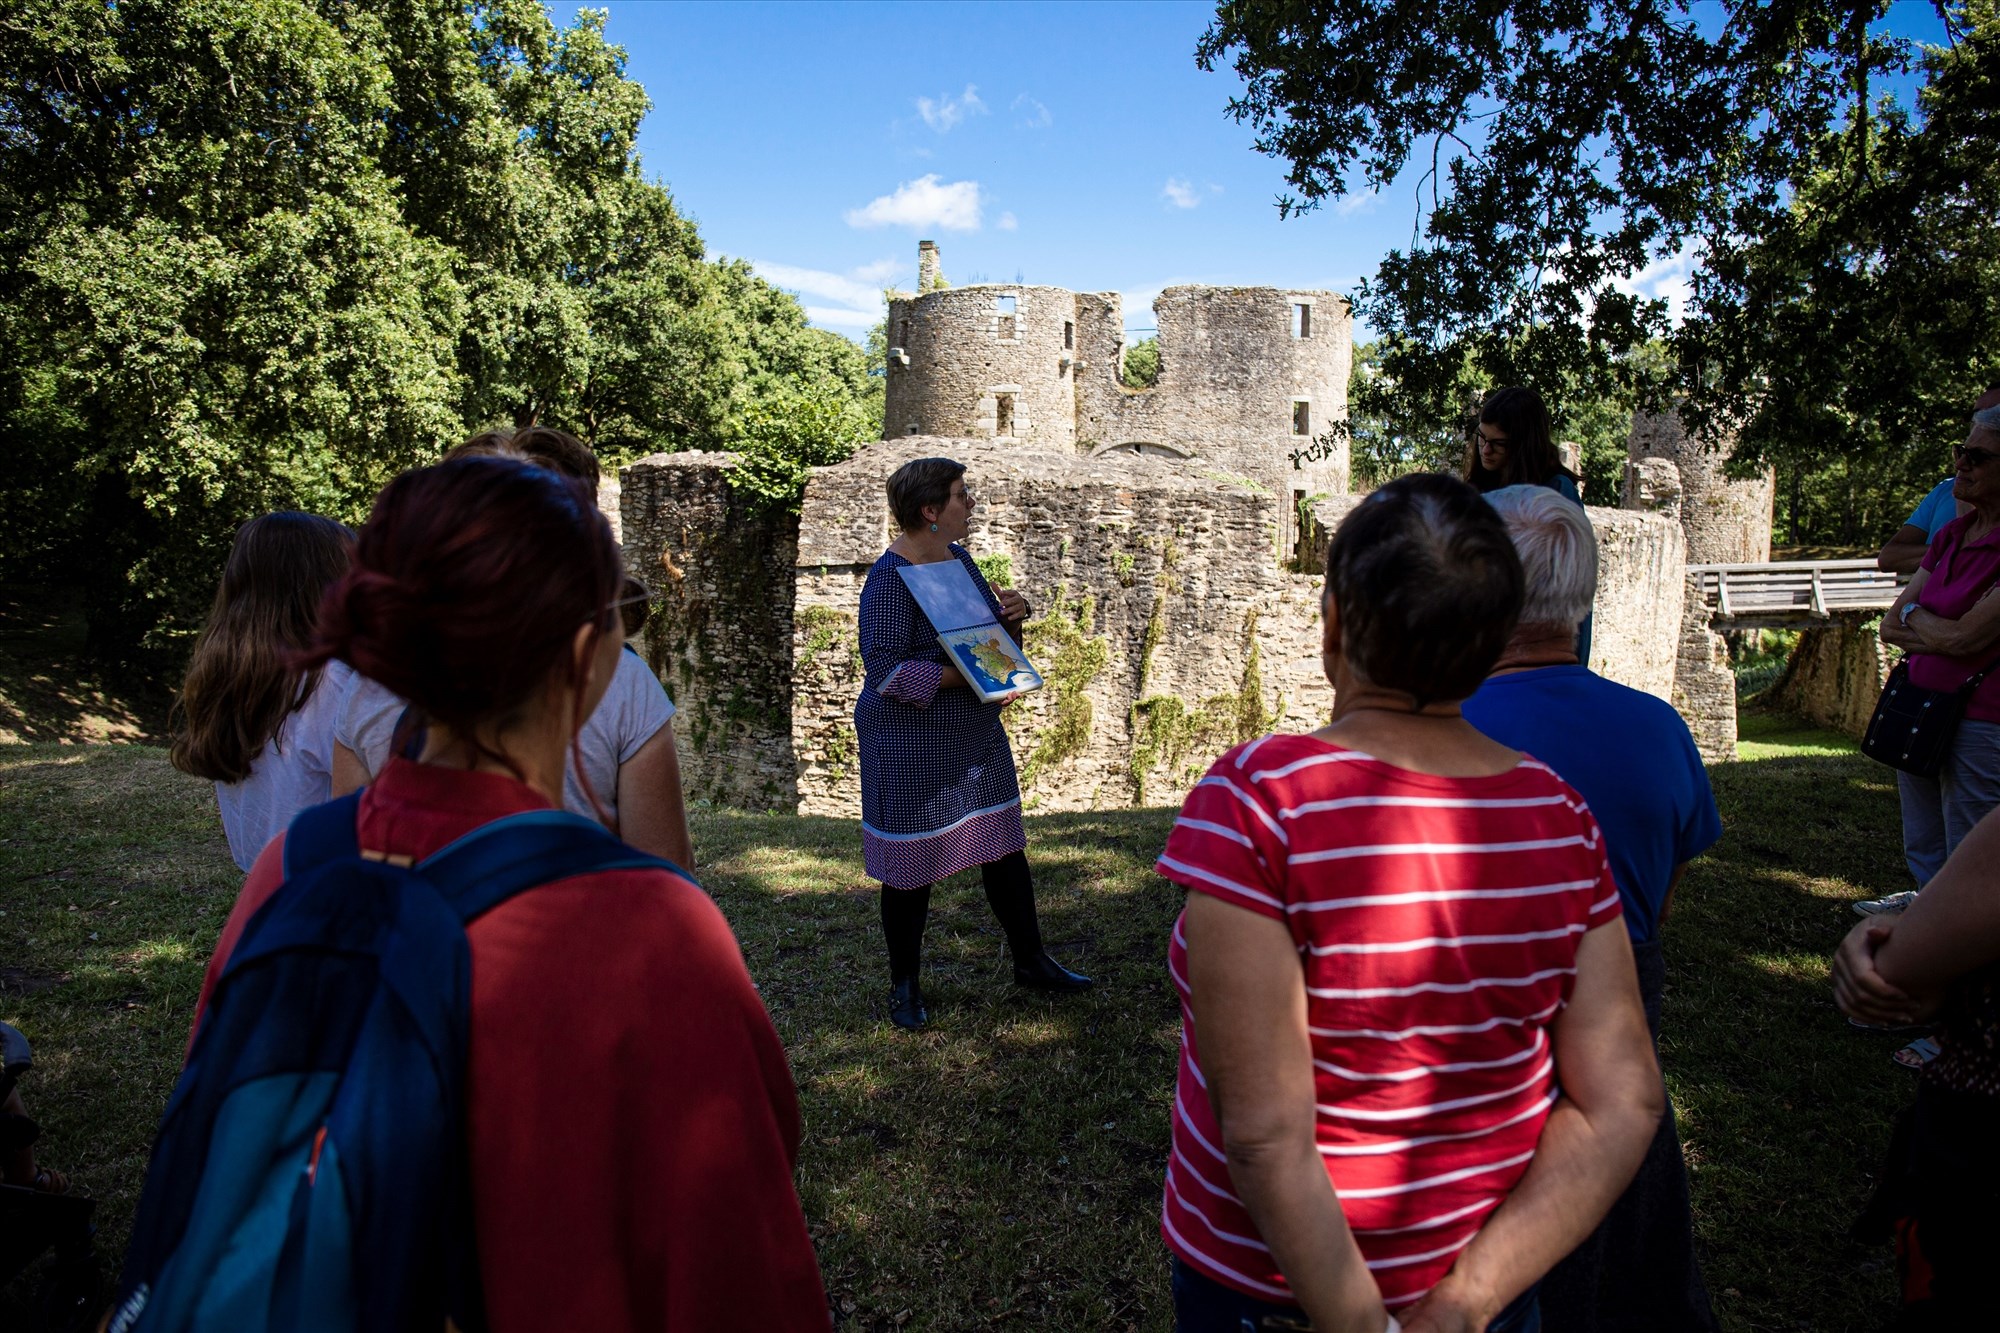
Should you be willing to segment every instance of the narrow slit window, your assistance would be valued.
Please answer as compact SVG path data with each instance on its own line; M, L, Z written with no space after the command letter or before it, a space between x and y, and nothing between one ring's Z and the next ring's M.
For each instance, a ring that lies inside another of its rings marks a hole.
M1074 322L1065 320L1063 327L1063 344L1065 350L1074 350Z
M1297 436L1309 436L1311 432L1311 411L1309 399L1292 401L1292 435Z
M996 417L995 432L996 438L1011 438L1014 434L1014 399L1012 394L997 395L996 404Z
M1312 306L1308 303L1293 303L1291 307L1291 328L1292 336L1297 339L1306 339L1311 337L1311 320Z
M1002 340L1013 340L1016 335L1017 299L1012 296L995 297L995 306L997 318L997 336Z
M907 350L910 345L910 338L911 324L909 320L905 319L900 322L900 332L899 345Z

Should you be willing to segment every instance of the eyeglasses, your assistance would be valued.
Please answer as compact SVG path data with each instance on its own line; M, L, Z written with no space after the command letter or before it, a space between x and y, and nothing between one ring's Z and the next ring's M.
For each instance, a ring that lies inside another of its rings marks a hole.
M1993 451L1972 447L1965 444L1954 445L1953 453L1954 459L1974 468L1991 462L2000 456Z
M1497 448L1506 448L1509 442L1507 437L1503 436L1496 437L1487 435L1483 430L1476 430L1475 434L1478 445Z
M962 499L968 507L972 507L975 503L974 497L969 487L960 486L956 493L956 497Z

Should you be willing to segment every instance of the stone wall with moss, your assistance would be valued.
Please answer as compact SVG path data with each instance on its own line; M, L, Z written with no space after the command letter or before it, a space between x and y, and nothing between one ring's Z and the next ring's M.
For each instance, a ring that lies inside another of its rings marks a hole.
M851 714L863 678L853 620L865 574L893 537L882 493L887 475L909 458L944 454L966 463L976 506L968 550L1011 574L1035 608L1025 638L1047 687L1012 704L1005 714L1030 809L1056 810L1178 801L1189 777L1229 745L1280 725L1318 725L1330 706L1330 693L1317 676L1316 581L1286 574L1269 557L1280 515L1278 498L1179 460L1130 455L1089 458L970 440L917 437L867 446L845 464L815 472L806 492L797 551L793 652L797 664L791 710L799 808L805 813L859 814L859 779Z
M628 568L658 594L640 646L679 710L674 724L688 801L755 809L793 809L797 801L791 725L794 621L791 588L798 531L796 517L746 504L725 479L735 460L731 454L691 452L647 457L621 470L622 542Z

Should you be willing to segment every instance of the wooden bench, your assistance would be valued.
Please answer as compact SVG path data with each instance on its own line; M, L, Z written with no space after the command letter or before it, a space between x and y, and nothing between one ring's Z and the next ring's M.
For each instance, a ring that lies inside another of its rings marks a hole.
M1903 587L1902 577L1879 570L1871 559L1828 561L1690 565L1714 619L1730 628L1776 628L1824 621L1837 614L1886 611Z

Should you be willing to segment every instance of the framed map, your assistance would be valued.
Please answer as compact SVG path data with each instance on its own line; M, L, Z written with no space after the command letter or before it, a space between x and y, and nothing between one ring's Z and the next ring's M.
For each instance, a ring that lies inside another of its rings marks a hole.
M971 688L985 702L999 702L1042 687L1043 679L999 621L965 566L955 559L899 566L897 570L938 635L939 644Z
M1043 680L1020 648L1001 626L994 624L940 633L939 640L968 683L985 702L996 702L1041 688Z

